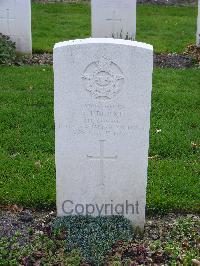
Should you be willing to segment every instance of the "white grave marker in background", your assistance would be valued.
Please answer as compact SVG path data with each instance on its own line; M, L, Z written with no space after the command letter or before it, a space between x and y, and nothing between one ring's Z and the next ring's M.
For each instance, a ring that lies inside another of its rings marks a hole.
M200 0L198 0L198 11L197 26L197 30L196 41L196 45L199 46L200 46Z
M153 50L151 45L137 42L106 38L102 39L95 39L75 40L56 44L54 48L55 112L56 168L57 190L57 211L59 216L72 214L111 215L123 215L131 220L134 224L143 228L145 217L146 191L149 137L153 57Z
M91 4L92 6L92 37L97 38L111 37L121 39L125 39L134 40L136 32L136 0L92 0Z
M10 36L11 40L16 43L16 48L17 52L25 53L30 54L28 53L32 53L32 48L31 25L31 5L30 0L0 0L0 33Z

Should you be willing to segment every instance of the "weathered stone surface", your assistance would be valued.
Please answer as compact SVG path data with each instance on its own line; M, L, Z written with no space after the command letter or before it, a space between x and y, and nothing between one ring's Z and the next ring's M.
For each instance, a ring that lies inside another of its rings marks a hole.
M30 0L0 0L0 32L6 35L10 36L11 40L16 43L16 48L17 52L28 54L32 54L32 48L31 25L31 5Z
M57 211L59 216L71 214L112 215L119 214L123 215L142 228L144 224L146 195L147 171L149 136L153 58L152 45L130 41L111 39L98 39L90 39L70 41L56 44L54 50L55 103L56 159L57 199Z
M98 38L100 37L104 38L111 37L121 39L125 39L134 40L136 32L136 0L91 0L92 16L92 37Z

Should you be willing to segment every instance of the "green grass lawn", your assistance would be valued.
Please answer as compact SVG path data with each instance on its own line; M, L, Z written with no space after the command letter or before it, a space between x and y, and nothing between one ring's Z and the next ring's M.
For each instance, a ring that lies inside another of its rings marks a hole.
M53 102L53 78L52 67L29 67L2 67L0 79L1 121L0 127L1 133L1 162L0 166L1 180L0 200L1 204L20 204L31 207L46 207L55 206L55 180ZM199 204L200 198L199 189L200 185L199 178L200 169L198 160L200 139L199 116L200 112L199 103L199 70L192 69L188 70L156 69L154 73L150 146L149 159L147 205L149 211L159 212L178 211L200 211ZM160 133L156 133L156 129L161 129Z
M138 5L137 10L137 40L152 44L156 52L182 52L187 46L189 44L195 43L196 22L197 16L197 7L169 7L153 5ZM32 3L32 22L33 48L34 52L41 52L45 51L52 52L52 49L55 43L60 41L72 39L89 37L91 29L90 16L90 6L87 4L44 4Z

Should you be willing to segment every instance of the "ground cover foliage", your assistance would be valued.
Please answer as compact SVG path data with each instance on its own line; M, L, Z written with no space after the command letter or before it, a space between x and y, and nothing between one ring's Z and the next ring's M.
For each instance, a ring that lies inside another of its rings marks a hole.
M16 57L15 47L15 43L12 42L9 37L4 35L0 33L0 65L11 65L16 61L17 55Z
M26 231L21 232L20 230L14 229L21 215L11 214L15 221L15 226L12 225L12 235L1 237L0 244L0 265L21 265L25 266L30 265L51 265L58 266L71 265L76 266L80 265L85 266L100 265L115 266L126 265L124 266L135 265L198 265L200 239L199 234L200 223L198 216L191 215L176 217L175 215L171 215L164 217L156 217L152 220L148 218L145 227L143 235L140 231L134 231L129 221L121 217L104 217L98 218L70 216L63 218L54 218L49 220L49 214L47 219L42 218L42 223L37 223L35 228L31 222L26 222ZM7 212L6 216L9 216Z

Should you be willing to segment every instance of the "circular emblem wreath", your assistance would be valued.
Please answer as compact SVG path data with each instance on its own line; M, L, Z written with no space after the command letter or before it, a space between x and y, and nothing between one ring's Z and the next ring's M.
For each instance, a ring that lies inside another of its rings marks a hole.
M97 98L110 99L114 97L115 95L119 93L123 86L124 80L124 76L120 68L115 63L108 59L103 57L99 61L93 62L87 66L82 76L82 80L84 81L84 85L86 90L89 91L92 96L92 97Z

